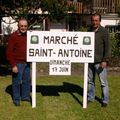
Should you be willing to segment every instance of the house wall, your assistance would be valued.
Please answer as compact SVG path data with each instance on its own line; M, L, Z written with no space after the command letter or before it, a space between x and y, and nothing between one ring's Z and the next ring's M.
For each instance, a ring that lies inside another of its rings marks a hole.
M112 19L114 20L108 19L102 19L101 21L101 25L105 27L107 25L118 25L120 22L120 20L118 19Z
M118 15L116 14L106 14L108 15L103 15L102 18L101 25L105 26L108 25L116 25L120 24L120 19Z

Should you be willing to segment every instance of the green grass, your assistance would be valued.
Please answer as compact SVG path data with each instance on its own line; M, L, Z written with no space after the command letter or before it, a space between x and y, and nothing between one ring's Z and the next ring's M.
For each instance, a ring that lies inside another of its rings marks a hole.
M37 95L36 93L37 99L37 104L36 108L32 108L30 104L25 102L21 102L21 106L20 107L16 107L13 105L10 93L11 93L11 76L0 76L0 120L119 120L120 118L120 76L118 75L113 75L109 74L108 79L109 83L109 87L110 99L109 104L107 108L102 108L100 103L96 100L92 103L90 103L86 109L83 109L82 105L83 101L83 76L39 76L37 79ZM96 80L96 94L97 98L100 98L101 94L99 82L100 81Z

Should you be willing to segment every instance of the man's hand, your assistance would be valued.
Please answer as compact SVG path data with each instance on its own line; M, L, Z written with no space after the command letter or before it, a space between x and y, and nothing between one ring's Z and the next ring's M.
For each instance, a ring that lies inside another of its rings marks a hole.
M13 74L14 73L18 73L18 70L17 66L14 66L12 69Z
M100 66L103 68L106 68L107 66L107 62L101 62Z

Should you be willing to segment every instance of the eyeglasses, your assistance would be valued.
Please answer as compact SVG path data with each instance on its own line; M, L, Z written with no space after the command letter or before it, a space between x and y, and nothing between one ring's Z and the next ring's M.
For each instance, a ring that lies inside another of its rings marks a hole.
M27 27L27 25L20 25L20 27Z

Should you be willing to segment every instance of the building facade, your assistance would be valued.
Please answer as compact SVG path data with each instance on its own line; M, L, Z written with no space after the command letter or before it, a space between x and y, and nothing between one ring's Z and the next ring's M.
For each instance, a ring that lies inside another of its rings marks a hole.
M79 11L79 12L75 12L75 15L78 18L80 18L76 20L80 22L81 23L77 26L81 25L84 26L89 26L90 24L90 16L92 13L96 13L96 12L101 14L102 15L102 19L101 23L103 26L108 28L111 33L111 31L113 32L117 32L119 31L118 27L120 23L120 18L118 14L118 9L120 9L120 0L77 0L76 2L73 0L69 0L69 2L76 3L76 4L79 3L81 4L80 9L75 11ZM76 5L76 9L78 9L77 7ZM79 17L77 16L81 16L82 17ZM77 15L76 14L77 13Z

